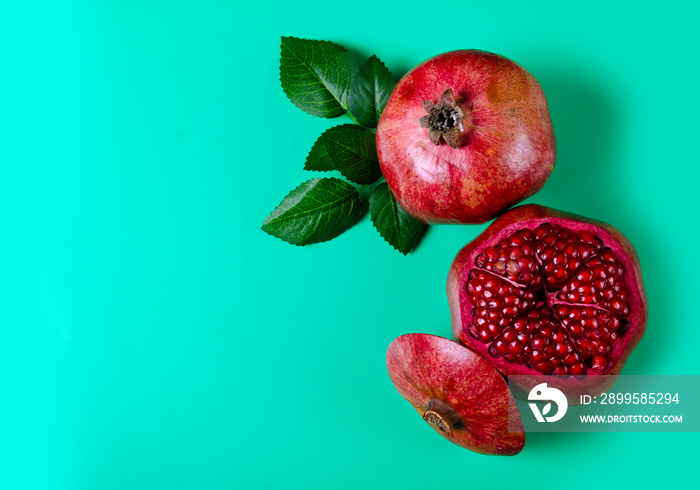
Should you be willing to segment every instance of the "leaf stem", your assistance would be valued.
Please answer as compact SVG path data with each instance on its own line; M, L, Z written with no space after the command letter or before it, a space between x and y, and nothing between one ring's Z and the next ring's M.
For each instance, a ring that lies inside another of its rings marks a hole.
M376 128L366 126L357 121L357 119L352 115L348 109L344 107L346 111L345 114L353 123L363 128L376 133Z

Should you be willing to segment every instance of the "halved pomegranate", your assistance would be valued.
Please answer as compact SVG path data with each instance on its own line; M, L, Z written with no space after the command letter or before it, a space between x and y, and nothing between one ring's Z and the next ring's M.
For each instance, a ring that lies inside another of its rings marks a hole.
M618 375L628 357L643 335L647 318L647 304L638 256L633 246L618 230L607 224L536 205L527 205L512 209L497 219L480 235L458 253L449 272L447 288L454 337L484 356L504 375L574 375L577 379L589 375ZM601 387L593 381L582 385L592 389Z

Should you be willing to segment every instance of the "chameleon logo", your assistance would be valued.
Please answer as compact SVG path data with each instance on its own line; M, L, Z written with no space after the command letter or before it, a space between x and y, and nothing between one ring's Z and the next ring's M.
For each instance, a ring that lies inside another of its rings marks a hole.
M564 394L559 389L548 387L546 383L541 383L533 388L529 393L528 400L533 401L550 401L543 408L541 413L536 403L528 403L531 409L538 422L555 422L561 419L565 414L568 408L568 402ZM552 406L553 401L557 406L557 410L554 415L546 416L551 410Z

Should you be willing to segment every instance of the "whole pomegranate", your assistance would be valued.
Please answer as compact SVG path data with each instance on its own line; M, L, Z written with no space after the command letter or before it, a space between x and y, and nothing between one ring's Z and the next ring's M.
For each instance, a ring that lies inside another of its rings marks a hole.
M382 172L392 192L403 209L415 218L428 223L480 223L490 220L539 190L552 172L555 161L555 139L545 95L535 78L521 66L499 55L475 50L459 50L439 55L416 66L399 81L381 114L376 133L377 150Z
M428 424L445 438L458 445L482 454L513 455L521 451L525 442L525 436L519 411L504 379L484 358L466 347L447 339L427 334L407 334L399 337L392 342L387 351L387 365L390 378L399 392L416 410Z
M481 234L458 253L449 271L447 289L454 338L481 354L504 375L565 375L580 392L602 388L600 375L617 375L644 333L647 317L647 304L638 256L632 245L618 230L607 224L536 205L515 207L498 218Z

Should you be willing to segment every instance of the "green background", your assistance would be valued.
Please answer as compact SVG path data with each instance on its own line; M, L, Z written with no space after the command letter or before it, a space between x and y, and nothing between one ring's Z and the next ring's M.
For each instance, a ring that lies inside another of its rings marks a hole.
M451 445L433 432L395 391L386 372L384 354L392 338L409 331L451 335L444 285L452 257L485 226L433 226L416 252L404 258L381 239L367 218L333 242L296 248L259 231L264 218L292 188L312 176L302 168L308 150L322 130L349 120L316 119L298 110L283 96L278 73L280 35L332 40L365 55L378 54L396 77L435 54L458 48L479 48L511 57L537 76L547 95L558 141L558 165L543 190L528 200L611 222L632 240L641 256L650 309L647 333L625 367L624 374L697 374L697 303L698 112L697 11L692 2L473 2L377 1L328 2L116 1L14 2L4 6L0 22L2 58L0 156L2 164L2 269L0 371L2 378L0 487L11 489L121 489L529 487L556 481L568 488L679 484L694 477L698 433L580 433L530 434L522 454L511 458L481 456Z

